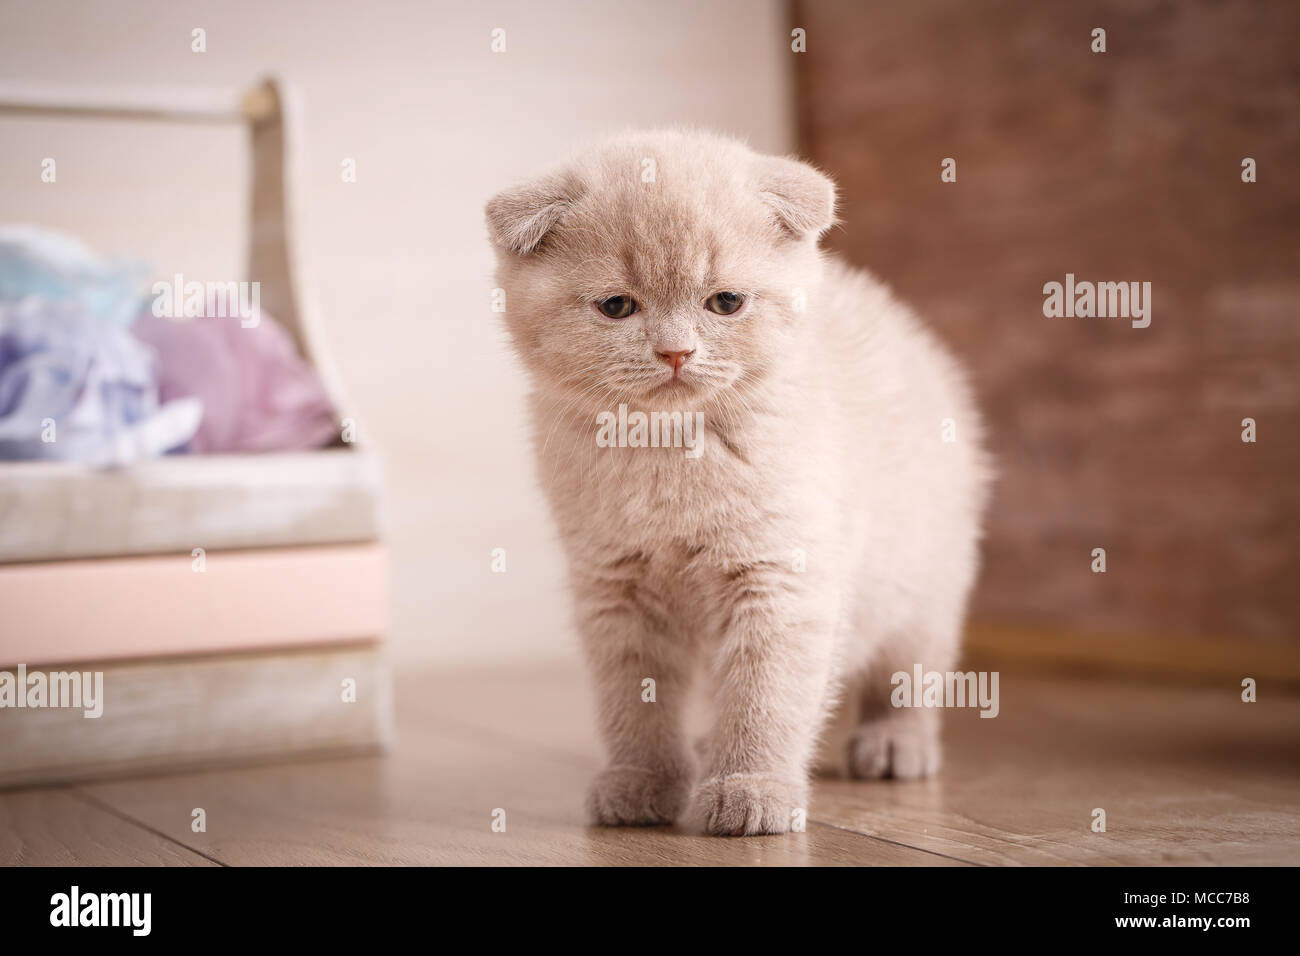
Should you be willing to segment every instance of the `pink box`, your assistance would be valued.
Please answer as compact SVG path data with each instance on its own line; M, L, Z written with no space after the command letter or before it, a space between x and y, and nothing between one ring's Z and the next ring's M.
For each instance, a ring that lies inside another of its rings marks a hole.
M380 543L205 553L200 572L197 558L187 554L0 565L0 667L254 650L379 639L387 632L386 551Z

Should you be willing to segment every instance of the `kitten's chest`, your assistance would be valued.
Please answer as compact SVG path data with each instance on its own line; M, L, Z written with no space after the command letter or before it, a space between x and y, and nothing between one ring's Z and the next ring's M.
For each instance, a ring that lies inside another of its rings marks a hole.
M578 443L541 453L540 467L554 476L546 485L562 527L568 533L598 537L608 544L625 543L629 546L662 546L670 542L709 545L721 533L747 525L755 514L760 482L754 465L738 458L715 438L705 435L692 450L680 447L631 447Z

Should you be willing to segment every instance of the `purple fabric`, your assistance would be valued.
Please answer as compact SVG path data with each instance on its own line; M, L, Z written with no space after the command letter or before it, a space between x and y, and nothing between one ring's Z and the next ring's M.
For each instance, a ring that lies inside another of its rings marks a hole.
M264 311L257 326L244 328L237 318L201 318L181 320L155 316L146 308L131 328L132 334L158 351L161 400L192 396L201 399L204 411L199 429L185 450L194 453L260 452L307 449L326 445L339 436L339 424L330 402L314 371L301 359L289 334Z

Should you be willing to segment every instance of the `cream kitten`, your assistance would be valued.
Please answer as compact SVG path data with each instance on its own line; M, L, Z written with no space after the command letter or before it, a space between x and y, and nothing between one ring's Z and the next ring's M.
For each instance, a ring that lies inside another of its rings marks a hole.
M567 552L579 631L593 675L608 766L592 783L587 808L599 824L667 824L685 809L710 833L731 835L786 832L807 806L809 774L827 718L841 701L853 724L841 760L855 776L911 778L932 774L940 761L936 711L890 707L891 673L953 669L973 575L987 475L976 408L956 361L878 281L819 252L818 239L835 219L832 181L802 162L757 154L739 142L711 135L675 131L624 134L602 142L557 171L503 192L486 206L513 343L531 374L538 468ZM696 759L684 733L686 700L696 674L706 678L713 726ZM693 449L656 415L658 447L646 447L634 413L681 413L703 423Z

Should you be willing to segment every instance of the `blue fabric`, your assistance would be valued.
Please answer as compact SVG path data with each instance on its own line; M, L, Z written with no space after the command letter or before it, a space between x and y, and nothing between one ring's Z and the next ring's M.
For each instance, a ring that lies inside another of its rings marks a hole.
M26 227L0 229L0 459L66 459L98 466L117 465L162 454L187 443L199 427L203 403L193 397L160 403L156 357L150 348L129 334L128 327L141 306L136 269L104 262L74 239Z
M145 275L144 265L137 263L103 260L77 239L31 226L0 226L0 301L13 302L35 296L45 300L76 303L105 322L120 325L130 325L142 303L141 283Z

